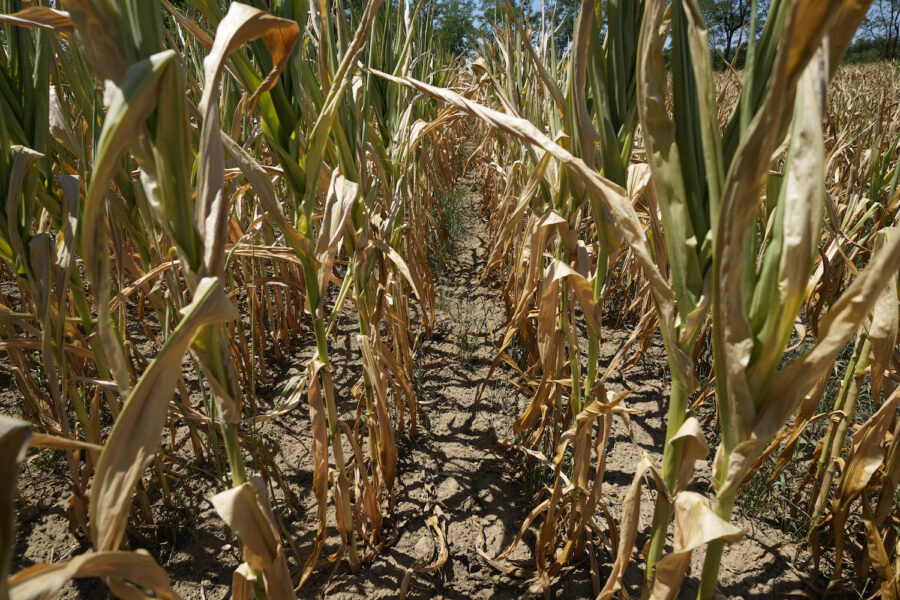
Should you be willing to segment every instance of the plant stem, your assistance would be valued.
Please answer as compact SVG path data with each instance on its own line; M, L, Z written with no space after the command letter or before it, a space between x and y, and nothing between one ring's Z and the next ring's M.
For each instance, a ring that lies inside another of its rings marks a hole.
M681 442L671 443L671 439L683 425L687 409L688 394L679 370L669 362L672 375L672 388L670 394L665 446L663 455L662 474L664 482L670 492L674 489L682 455L682 446ZM644 586L647 591L652 583L656 563L661 559L665 543L672 507L664 491L660 490L657 497L651 531L651 537L647 557Z
M817 475L820 479L820 485L813 508L810 528L815 527L822 515L826 501L829 495L836 469L850 425L854 417L861 386L870 364L871 344L865 333L860 333L857 343L857 350L847 368L841 392L834 408L843 412L845 416L837 422L831 422L818 467Z
M712 600L715 596L718 574L725 544L724 540L719 539L708 544L706 555L702 571L700 585L697 596L699 600ZM730 522L735 500L735 495L717 499L715 510L717 516L726 521Z
M201 335L211 374L222 388L231 391L233 387L229 378L226 367L221 354L221 338L219 325L205 328ZM232 487L237 487L247 481L247 477L238 435L237 425L233 423L228 423L223 420L221 423L223 441L231 473Z
M200 335L212 376L216 378L220 386L232 396L233 401L237 402L238 397L227 367L222 355L223 349L221 342L221 324L204 328ZM240 445L236 423L229 423L222 420L221 423L223 440L231 474L232 487L239 487L247 481L247 476ZM267 596L262 576L258 576L255 588L257 598L265 600Z
M336 407L333 381L331 376L325 319L319 313L317 308L321 297L316 272L312 264L305 256L301 256L302 265L310 309L313 319L318 359L323 365L320 372L325 400L328 426L337 473L337 482L341 505L335 508L340 510L344 527L341 532L342 542L348 545L351 569L355 572L358 568L359 562L355 533L353 527L353 517L350 503L349 486L346 478L345 463Z

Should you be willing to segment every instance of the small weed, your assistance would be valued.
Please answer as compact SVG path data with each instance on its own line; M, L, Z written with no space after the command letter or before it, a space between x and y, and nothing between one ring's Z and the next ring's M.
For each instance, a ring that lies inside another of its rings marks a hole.
M471 364L474 359L474 356L477 349L477 345L472 338L472 333L469 327L470 323L464 321L457 324L457 329L455 334L455 338L458 356L460 361L465 364Z
M492 405L495 409L496 418L491 420L490 426L494 440L498 441L514 435L513 428L513 423L518 413L518 408L513 390L508 386L503 386L491 400Z
M538 503L543 490L554 487L554 470L548 465L531 456L525 456L519 481L519 494L524 506L530 509ZM562 473L571 473L574 457L571 447L568 447L563 456Z
M523 343L520 332L516 332L507 348L506 352L515 362L518 367L524 371L528 369L528 350Z
M447 291L443 288L438 288L436 292L436 304L437 308L444 310L449 309L451 303L452 297L451 295L448 295Z
M29 455L34 457L26 463L26 468L32 468L43 474L53 474L62 475L66 473L66 467L65 454L59 450L41 449L34 448L29 450Z
M447 260L452 258L458 250L458 242L464 235L469 225L471 215L459 189L440 191L440 211L433 209L432 216L438 227L427 231L428 250L426 258L429 267L434 274L438 275L444 270Z
M794 497L802 478L802 473L793 471L793 464L782 470L769 485L769 480L773 474L776 462L771 458L763 468L759 469L741 492L739 503L746 516L765 519L796 540L804 539L808 531L810 519L805 508L794 503Z
M553 484L553 472L551 468L532 457L528 456L522 469L522 476L518 479L519 485L519 495L524 507L531 508L535 506L543 489Z
M479 333L487 330L487 313L483 306L477 310L468 302L464 301L468 293L464 293L456 299L454 313L453 335L459 360L464 364L471 364L480 345L477 338Z

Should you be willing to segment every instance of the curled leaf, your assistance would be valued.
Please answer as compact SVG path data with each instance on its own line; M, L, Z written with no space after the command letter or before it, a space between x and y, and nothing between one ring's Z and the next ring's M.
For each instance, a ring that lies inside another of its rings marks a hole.
M279 533L269 501L265 484L259 477L253 477L250 481L214 496L212 502L217 512L228 525L241 539L244 561L252 569L263 574L265 581L267 594L274 600L283 600L295 597L291 580Z
M99 577L107 579L113 592L119 597L149 600L153 597L163 600L175 600L180 597L171 589L168 575L146 551L139 550L135 552L89 552L66 562L54 564L37 564L17 574L10 579L10 600L46 600L54 597L71 579L93 577ZM155 596L149 596L142 590L151 590Z
M654 583L651 596L652 600L670 600L676 597L689 565L692 552L716 540L723 540L729 543L737 542L744 534L743 530L727 522L713 512L702 495L693 492L683 491L675 497L675 534L673 552L662 559L656 566Z
M316 258L321 265L318 271L319 283L319 288L321 295L318 310L323 308L326 297L325 291L330 280L336 256L343 238L343 231L354 203L359 193L359 185L344 178L336 169L333 173L324 208L324 217L317 241L316 252Z
M11 14L0 14L0 23L6 23L22 27L43 29L54 31L72 31L74 28L74 23L67 12L44 6L31 6Z
M159 353L141 377L129 396L107 440L96 467L95 477L91 488L90 519L91 534L95 548L101 551L111 551L119 548L124 534L134 486L143 471L155 455L168 407L177 380L171 374L178 371L185 354L199 331L204 327L238 318L238 312L227 296L220 281L215 278L204 278L197 287L193 302L182 311L184 316Z
M696 417L692 416L687 418L680 428L671 439L670 444L682 439L682 457L673 493L678 493L686 488L692 477L696 461L705 459L709 453L709 448L700 424Z
M265 92L274 86L280 73L284 68L299 36L299 28L296 22L275 17L265 12L234 1L225 17L219 24L214 43L209 55L204 59L205 85L199 105L202 121L197 180L197 206L196 217L198 230L204 241L204 264L207 273L217 275L223 273L225 256L224 249L228 207L224 199L224 156L217 103L221 78L227 57L249 41L261 38L270 52L274 66L250 99L251 105Z
M8 600L8 578L15 541L15 509L13 494L16 487L17 472L27 448L31 431L29 424L0 415L0 475L0 523L0 600Z

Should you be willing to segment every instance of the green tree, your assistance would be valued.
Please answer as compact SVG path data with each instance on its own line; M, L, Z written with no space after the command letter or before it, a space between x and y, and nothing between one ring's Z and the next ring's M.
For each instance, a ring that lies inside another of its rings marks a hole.
M734 47L749 29L752 6L752 0L700 0L699 3L711 35L711 40L716 47L723 49L725 60L730 60Z
M478 38L478 31L476 24L477 11L473 0L436 0L434 4L434 37L437 44L448 49L454 54L461 54L473 48Z
M883 40L882 47L882 59L893 59L897 57L898 45L898 39L900 39L900 0L875 0L872 5L862 27L868 37L873 40Z
M581 4L580 0L555 0L546 2L545 7L546 26L552 31L557 48L561 50L567 48L574 35L574 26L578 16ZM537 30L539 30L541 16L539 10L533 17Z
M581 5L581 0L544 0L540 2L529 0L508 0L518 20L523 26L527 24L534 36L533 43L539 43L537 37L542 31L542 24L545 32L552 33L556 47L560 50L566 49L574 36L574 28ZM503 24L507 16L503 0L481 0L480 5L482 34L488 35L494 23ZM540 7L543 6L543 15Z

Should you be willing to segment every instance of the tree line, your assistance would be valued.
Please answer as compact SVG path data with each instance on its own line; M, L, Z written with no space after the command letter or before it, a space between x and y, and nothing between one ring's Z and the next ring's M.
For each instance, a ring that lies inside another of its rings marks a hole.
M714 67L724 68L726 62L738 68L742 68L751 35L757 40L762 31L773 0L698 0L708 26L713 53ZM490 28L491 23L503 21L505 13L504 0L432 0L432 5L436 40L455 54L461 54L477 46L480 39ZM847 53L847 61L855 62L897 58L900 35L900 0L874 0L864 23ZM522 22L528 22L534 31L541 31L542 26L552 32L558 48L565 49L571 41L581 2L577 0L508 0Z

